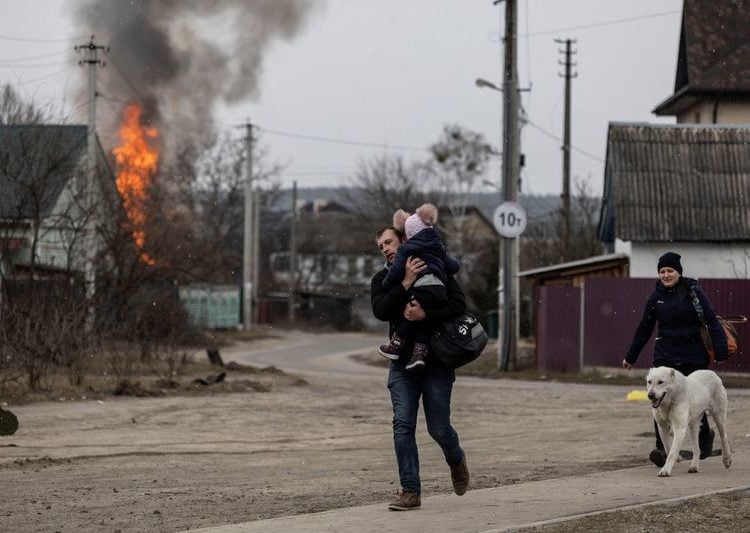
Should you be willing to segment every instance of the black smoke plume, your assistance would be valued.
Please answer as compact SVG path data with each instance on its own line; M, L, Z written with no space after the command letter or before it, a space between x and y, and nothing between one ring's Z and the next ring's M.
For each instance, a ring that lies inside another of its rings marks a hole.
M277 39L290 40L302 29L314 6L322 6L319 0L70 0L75 9L78 31L85 35L94 35L97 43L111 47L105 58L106 67L98 71L98 93L116 103L136 102L144 106L146 120L160 127L165 137L190 135L196 140L209 138L214 132L213 112L215 104L221 101L231 104L250 98L257 98L264 57L270 45ZM99 123L100 128L116 128L116 124Z

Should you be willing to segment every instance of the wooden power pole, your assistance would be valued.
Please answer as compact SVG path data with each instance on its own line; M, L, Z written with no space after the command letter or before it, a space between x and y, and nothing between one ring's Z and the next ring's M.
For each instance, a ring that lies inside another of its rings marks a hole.
M253 319L253 294L255 281L253 277L254 265L254 229L255 223L253 193L253 126L249 121L246 125L246 173L244 195L244 217L243 240L243 265L242 308L243 326L246 331L252 329Z
M577 73L572 73L572 67L576 65L571 60L572 55L576 53L571 47L576 41L572 39L555 39L556 43L565 45L565 49L558 51L564 54L565 60L558 63L566 68L562 76L565 80L565 96L563 142L562 148L563 156L562 173L563 181L561 198L562 202L563 228L563 250L569 250L571 242L571 220L570 183L571 178L570 173L571 138L571 79L577 76Z

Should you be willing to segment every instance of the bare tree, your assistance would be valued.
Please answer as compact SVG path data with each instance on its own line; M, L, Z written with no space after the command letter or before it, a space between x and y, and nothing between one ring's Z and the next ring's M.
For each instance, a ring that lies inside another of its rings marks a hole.
M594 196L591 191L590 181L580 179L575 181L575 193L573 207L573 212L578 214L573 229L573 255L569 260L579 259L589 257L603 253L603 244L598 237L598 226L601 204L600 198Z
M492 151L482 135L456 125L446 125L436 142L430 147L431 159L406 165L401 157L381 156L361 163L353 181L355 188L349 195L348 202L364 224L373 229L390 223L393 213L400 208L412 211L424 202L431 202L442 209L438 224L443 231L449 252L462 258L462 267L459 277L473 306L482 309L494 307L496 301L497 269L497 239L492 235L486 238L476 234L472 225L470 194L477 191L479 178L485 173Z
M180 348L193 331L177 297L179 285L196 282L235 283L242 267L242 229L246 156L243 143L228 136L214 139L205 146L183 142L179 154L151 177L141 208L145 214L143 249L137 250L132 236L133 228L124 212L120 209L120 220L106 236L108 254L114 258L103 282L108 285L99 292L107 297L102 303L109 321L100 330L109 332L110 368L125 376L133 366L133 358L128 356L128 346L134 346L139 355L138 360L166 381L174 378L182 355ZM266 164L262 154L256 153L255 178L264 184L262 207L267 210L276 193L272 178L278 170L276 166Z
M48 110L40 108L32 102L27 102L21 98L12 85L6 83L0 89L0 125L40 124L48 121L50 117Z
M442 222L450 252L458 256L463 261L459 276L471 305L482 310L495 307L496 297L495 288L497 284L497 238L481 234L472 226L473 220L469 215L474 206L470 205L470 194L476 191L479 185L478 181L485 173L492 150L483 135L466 129L454 124L445 126L439 139L431 148L441 193L441 205L447 212Z
M244 142L229 136L213 138L207 145L200 146L184 143L179 155L171 166L161 169L151 186L150 223L147 231L149 247L158 248L161 261L175 266L177 279L188 282L196 280L204 282L234 283L242 267L242 242L246 156ZM280 171L279 165L270 163L262 146L256 142L254 157L254 182L263 186L260 192L262 215L274 206L279 196L279 187L275 180Z
M521 255L520 260L522 269L531 269L594 256L603 253L603 246L597 235L597 229L600 205L599 200L591 194L589 183L580 179L575 181L575 192L572 204L572 226L570 245L565 246L563 236L562 212L558 209L545 215L528 227L521 242Z
M430 147L433 157L439 168L438 175L438 181L442 192L451 203L466 202L467 194L476 190L477 180L485 173L492 150L482 134L454 125L445 125L440 139Z
M23 239L28 247L29 258L25 261L33 271L41 263L57 262L57 267L63 267L70 258L74 235L76 218L85 218L86 214L80 210L81 192L76 183L82 181L82 170L78 160L82 148L80 131L71 131L68 127L7 126L1 132L4 149L0 150L0 183L3 193L0 197L0 214L4 239ZM41 243L51 240L59 250L46 249L40 250ZM64 189L67 201L59 201Z
M401 156L384 155L360 161L352 183L354 190L348 194L347 199L352 206L352 210L363 216L371 225L389 223L394 212L398 209L412 210L427 201L462 213L467 205L467 195L475 189L477 180L485 171L491 149L482 135L455 125L444 126L441 137L430 148L432 158L407 164Z
M426 201L438 203L439 195L435 192L436 176L428 164L424 162L406 163L401 156L381 155L368 160L359 161L358 168L352 181L353 191L345 193L352 210L363 218L363 222L373 227L390 224L394 212L398 209L405 209L411 211Z
M1 126L0 173L0 262L0 286L11 287L10 280L16 281L15 291L3 290L0 302L2 336L6 345L13 346L14 356L26 375L29 388L37 388L51 364L59 365L67 370L72 383L82 383L83 361L89 354L89 340L84 325L89 303L79 291L70 292L57 290L56 282L80 287L83 268L83 230L92 214L84 202L85 186L82 155L85 147L85 128L66 126L23 125Z

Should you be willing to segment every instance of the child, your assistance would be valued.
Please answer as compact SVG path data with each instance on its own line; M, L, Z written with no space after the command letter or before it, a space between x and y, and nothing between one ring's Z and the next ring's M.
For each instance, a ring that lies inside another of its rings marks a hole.
M413 256L423 260L426 266L409 291L410 300L417 300L428 315L434 310L447 303L446 283L448 275L454 275L459 269L458 261L447 254L441 238L433 226L437 222L438 211L434 205L427 203L420 206L412 216L400 209L394 214L393 223L394 227L404 229L406 240L399 248L397 253L382 284L383 288L389 289L402 282L405 274L406 259ZM424 321L409 321L402 317L389 344L380 346L378 351L383 356L392 360L398 360L403 346L413 342L413 352L406 366L407 371L425 365L429 350L428 346L432 330L432 326Z

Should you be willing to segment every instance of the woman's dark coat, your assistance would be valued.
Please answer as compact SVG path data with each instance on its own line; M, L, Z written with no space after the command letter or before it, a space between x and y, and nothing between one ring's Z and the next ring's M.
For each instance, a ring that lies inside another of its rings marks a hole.
M654 366L663 366L688 365L706 368L709 363L708 354L701 339L700 332L701 323L691 295L691 289L699 299L711 336L717 361L725 360L728 356L726 338L709 301L694 279L681 277L675 287L667 288L658 281L646 304L644 312L625 359L629 364L635 364L639 354L651 336L654 326L658 323L654 352Z

